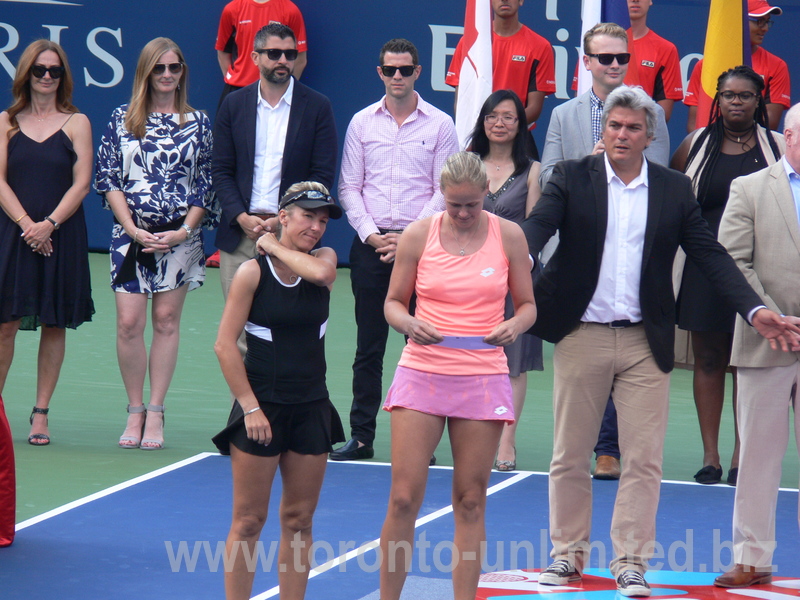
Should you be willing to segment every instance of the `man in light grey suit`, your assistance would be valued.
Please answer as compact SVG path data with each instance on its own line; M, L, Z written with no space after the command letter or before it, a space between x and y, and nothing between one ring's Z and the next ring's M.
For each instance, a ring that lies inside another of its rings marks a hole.
M543 151L540 181L542 189L549 179L555 164L563 160L582 158L591 154L600 154L603 150L600 123L604 101L611 91L623 84L630 58L627 34L623 28L613 23L599 23L585 33L583 41L584 52L583 61L585 68L592 74L592 86L589 91L555 108L552 112ZM656 134L645 153L647 159L668 167L670 144L663 111L659 106Z
M730 365L737 367L738 399L737 414L741 448L733 518L734 568L715 580L716 586L734 588L769 583L772 577L772 558L775 545L775 514L782 460L787 448L789 430L792 426L800 440L800 414L797 391L800 384L800 346L793 347L794 352L777 352L747 324L737 317ZM763 170L734 180L719 230L719 240L727 249L750 284L771 310L788 315L800 315L800 124L800 104L795 104L786 115L784 134L787 151L782 160ZM786 317L796 324L800 319Z

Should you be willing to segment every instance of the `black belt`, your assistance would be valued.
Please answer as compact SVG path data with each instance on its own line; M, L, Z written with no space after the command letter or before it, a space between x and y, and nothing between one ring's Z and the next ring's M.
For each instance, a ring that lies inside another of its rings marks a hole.
M278 216L274 213L248 213L248 215L252 216L256 216L263 219L272 218Z
M395 233L401 233L405 230L401 229L387 229L379 228L379 230L380 234Z
M621 329L636 326L642 323L641 321L637 322L633 322L627 319L625 320L616 320L609 323L600 323L603 325L607 326L612 329Z
M156 259L153 253L145 253L142 245L132 240L128 250L113 283L115 287L136 279L136 263L156 274ZM167 231L179 229L185 220L185 216L177 220L160 226L156 226L144 231L151 233L159 233Z

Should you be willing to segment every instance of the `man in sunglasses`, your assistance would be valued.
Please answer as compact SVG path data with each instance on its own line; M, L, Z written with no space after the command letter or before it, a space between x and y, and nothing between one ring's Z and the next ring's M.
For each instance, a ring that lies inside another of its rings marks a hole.
M439 187L439 176L446 158L459 150L454 123L448 115L423 100L413 87L422 70L416 47L407 39L392 39L380 51L377 73L385 87L385 97L355 114L346 133L339 183L339 199L356 234L350 252L351 282L355 300L355 316L357 327L357 347L353 370L353 400L350 417L351 439L329 456L334 460L372 459L377 415L382 399L382 369L389 327L384 317L383 307L391 274L397 242L402 232L411 222L431 215L444 209L444 199Z
M289 26L296 35L298 56L295 62L294 76L299 79L307 63L307 47L304 20L299 8L290 0L234 0L226 4L221 14L215 48L225 84L220 100L220 104L227 94L252 83L258 79L259 73L250 57L255 35L262 27L272 23L280 23Z
M279 201L290 185L300 181L316 181L330 188L334 181L338 147L333 111L328 98L295 80L293 76L295 62L299 56L294 33L287 25L272 23L257 31L250 59L256 66L260 76L257 82L231 93L224 99L216 117L212 163L213 185L222 206L221 223L216 235L216 244L220 251L220 277L225 298L234 274L240 264L255 256L255 244L259 236L275 225ZM240 349L244 350L244 342L240 339Z
M790 79L787 63L762 47L764 37L773 24L772 15L782 15L782 9L776 6L772 6L765 0L748 0L748 13L751 48L752 68L764 79L765 87L763 92L767 107L770 128L777 131L784 111L791 106L790 95ZM688 108L687 131L691 132L708 124L709 114L698 114L699 95L702 91L701 77L703 61L701 58L696 64L692 72L684 100ZM715 78L722 73L716 73Z
M555 164L563 160L582 158L587 155L603 153L604 148L601 136L600 118L603 110L603 104L609 93L623 84L630 58L628 51L628 36L623 28L613 23L599 23L586 32L583 39L584 56L582 60L585 69L591 72L592 85L589 91L556 107L552 112L542 156L540 182L542 189L549 179ZM654 138L645 151L645 157L664 166L668 166L670 145L663 111L659 106L657 129Z

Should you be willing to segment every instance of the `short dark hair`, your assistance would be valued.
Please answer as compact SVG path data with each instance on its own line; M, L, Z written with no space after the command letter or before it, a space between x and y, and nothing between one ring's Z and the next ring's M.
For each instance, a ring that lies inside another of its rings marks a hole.
M281 39L291 38L296 43L296 36L291 28L281 23L271 23L259 29L254 38L254 50L262 49L265 45L268 37L277 37Z
M419 64L419 57L417 49L413 43L406 39L402 38L395 38L385 43L381 49L379 56L379 65L383 67L385 54L390 53L398 54L407 53L411 55L413 65L416 66Z
M518 130L512 146L512 159L515 166L514 171L515 175L523 172L534 158L534 149L533 140L527 129L527 122L524 108L518 95L513 90L499 90L492 93L486 100L480 110L471 138L471 150L479 155L482 160L489 154L490 146L484 123L485 116L490 114L503 101L510 100L514 103L516 115L518 119Z

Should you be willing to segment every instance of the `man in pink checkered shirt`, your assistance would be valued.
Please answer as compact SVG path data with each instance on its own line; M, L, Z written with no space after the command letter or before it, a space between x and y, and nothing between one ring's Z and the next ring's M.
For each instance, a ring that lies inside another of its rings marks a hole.
M389 329L384 317L383 306L388 288L398 237L411 222L431 215L444 209L444 202L438 180L443 165L448 156L460 150L452 118L423 100L413 88L421 73L417 49L409 40L393 38L381 48L377 71L387 90L384 98L355 114L346 133L339 183L339 199L356 234L350 252L351 282L355 300L355 315L357 327L357 347L353 370L353 400L350 417L351 440L330 454L332 460L351 460L372 458L377 414L382 398L382 378L383 360Z

